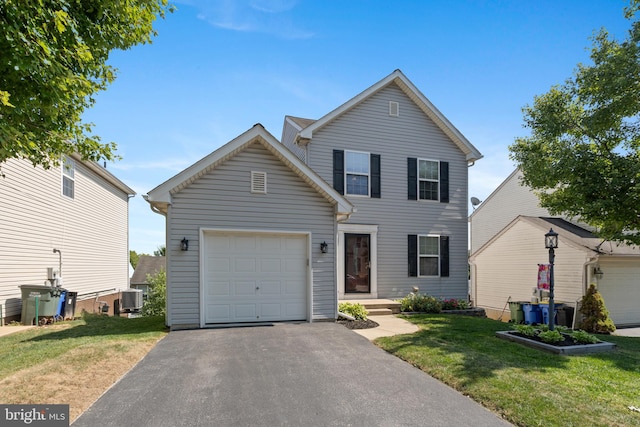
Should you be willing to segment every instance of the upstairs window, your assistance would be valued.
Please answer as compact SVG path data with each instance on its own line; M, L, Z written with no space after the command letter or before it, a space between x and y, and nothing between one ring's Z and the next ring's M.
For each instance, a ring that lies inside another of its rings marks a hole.
M418 198L421 200L439 200L439 162L428 160L418 159Z
M75 162L68 157L65 157L63 162L62 169L62 193L63 195L72 199L74 198L75 190Z
M345 151L346 192L347 195L358 195L369 196L370 164L369 153Z

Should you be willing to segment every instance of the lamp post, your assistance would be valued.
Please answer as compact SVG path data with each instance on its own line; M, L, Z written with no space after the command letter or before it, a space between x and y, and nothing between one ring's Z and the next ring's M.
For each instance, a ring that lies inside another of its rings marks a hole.
M549 251L549 262L550 266L549 275L549 315L548 326L550 331L554 330L555 316L554 293L554 268L555 250L558 246L558 234L550 228L549 232L545 234L545 246Z

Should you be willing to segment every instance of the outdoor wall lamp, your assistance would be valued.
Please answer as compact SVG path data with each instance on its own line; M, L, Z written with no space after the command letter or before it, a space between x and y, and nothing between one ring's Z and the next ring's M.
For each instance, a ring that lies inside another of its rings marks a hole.
M548 326L550 331L554 331L555 317L554 292L554 270L555 250L558 246L558 234L550 228L549 232L545 234L545 246L549 251L549 262L550 266L549 275L549 317Z
M602 278L604 274L600 267L598 266L594 268L593 271L594 277L595 275L597 279L601 279Z
M322 253L327 253L328 249L328 245L325 240L320 245L321 254Z
M181 240L181 244L180 247L182 251L188 251L189 246L189 242L186 238L186 237Z

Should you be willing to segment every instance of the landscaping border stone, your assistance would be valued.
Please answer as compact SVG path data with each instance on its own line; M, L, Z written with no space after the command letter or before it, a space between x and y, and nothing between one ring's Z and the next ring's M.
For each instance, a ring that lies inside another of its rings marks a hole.
M616 349L616 344L602 341L594 344L585 344L565 346L556 346L518 336L513 334L512 331L499 331L495 333L498 338L522 344L529 347L535 348L556 354L567 355L573 355L595 353L610 351Z

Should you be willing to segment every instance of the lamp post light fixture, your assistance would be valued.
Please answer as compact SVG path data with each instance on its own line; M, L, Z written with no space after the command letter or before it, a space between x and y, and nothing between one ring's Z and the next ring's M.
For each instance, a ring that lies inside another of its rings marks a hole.
M554 331L555 315L554 292L554 270L555 250L558 246L558 234L550 228L549 232L545 234L545 246L549 251L549 262L550 266L549 275L549 308L548 306L549 313L548 326L550 331Z

